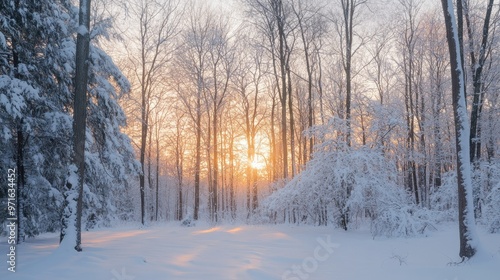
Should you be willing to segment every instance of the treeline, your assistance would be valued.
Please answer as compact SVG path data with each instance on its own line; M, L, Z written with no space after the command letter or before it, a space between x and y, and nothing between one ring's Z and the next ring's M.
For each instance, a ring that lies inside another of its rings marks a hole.
M125 18L132 26L125 31L127 52L115 55L123 59L120 65L131 79L135 91L124 104L130 118L129 133L140 148L146 179L141 183L146 192L145 205L150 201L150 212L159 206L167 219L182 219L187 215L199 218L201 209L209 220L247 218L259 211L259 201L301 172L316 151L315 146L334 139L348 150L367 149L378 152L393 166L392 183L412 195L409 202L420 208L450 210L456 211L448 193L439 195L454 177L456 160L449 57L442 9L435 3L407 0L373 3L369 1L305 1L245 0L218 6L197 1L185 2L167 1L162 5L139 2L129 3L130 18ZM471 120L470 138L476 215L480 217L497 192L498 146L498 60L496 55L498 6L490 8L482 1L467 1L463 16L465 24L464 40L468 107ZM295 223L301 219L320 221L319 213L300 213L289 200L281 213ZM334 207L327 212L329 219L347 227L349 218ZM260 159L266 164L264 169L253 168ZM333 122L339 124L333 130L329 125Z
M450 69L443 12L437 4L411 0L377 2L364 0L313 1L291 0L241 0L218 5L200 1L163 0L159 1L134 0L119 2L94 1L87 132L86 224L105 223L116 218L143 222L191 219L213 221L235 220L325 224L333 223L345 228L355 226L360 219L378 216L392 222L397 209L411 217L422 209L440 210L444 219L455 219L457 201L454 187L456 160ZM77 29L74 9L69 1L51 1L34 4L19 0L2 4L0 33L2 152L1 170L17 166L23 196L25 221L39 232L56 230L70 161L75 33ZM497 207L500 195L498 68L498 6L471 0L463 8L467 101L470 118L470 135L475 214L495 232L500 226ZM384 198L395 207L377 208L373 203ZM383 233L394 224L381 222L375 231ZM6 195L3 183L0 195Z

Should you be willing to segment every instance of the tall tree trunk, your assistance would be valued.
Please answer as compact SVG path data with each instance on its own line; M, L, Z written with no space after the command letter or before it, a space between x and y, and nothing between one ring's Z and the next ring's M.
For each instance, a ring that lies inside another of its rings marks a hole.
M202 80L201 73L198 73L197 90L196 116L196 147L195 164L194 187L194 212L193 219L198 221L199 215L199 205L200 201L199 197L200 189L200 179L201 157L201 107L202 85Z
M275 123L275 119L276 103L275 94L272 99L270 123L271 137L270 153L271 161L271 168L270 170L272 174L271 179L274 183L278 178L277 171L277 151L276 142Z
M17 214L17 244L24 242L25 236L25 220L24 216L25 192L25 174L24 155L24 151L25 139L23 129L23 119L21 118L18 125L17 130L17 154L16 159L17 173L17 208L16 206Z
M16 212L18 226L17 227L17 242L18 244L24 241L25 236L24 235L24 206L25 192L24 188L25 184L24 153L24 147L25 143L23 128L24 123L24 119L21 117L16 127L17 131L17 153L16 157L17 177L17 195L18 193L17 202ZM12 37L12 50L13 66L15 70L14 76L19 79L20 78L19 71L19 56L16 49L17 44L18 44L16 39ZM19 11L19 0L15 2L16 11ZM16 20L20 23L21 19L17 15Z
M287 117L286 119L287 111L287 78L286 80L287 72L286 43L285 24L283 5L281 1L276 2L275 14L276 18L279 37L279 54L281 85L280 97L281 105L281 122L282 148L283 178L286 179L288 178L288 162L287 127Z
M433 118L434 123L433 128L434 156L433 179L433 184L434 188L438 188L441 186L442 182L441 174L442 170L442 149L441 124L438 122L441 118L441 110L443 94L442 86L441 71L441 67L437 66L435 72L435 83L436 87L434 91L437 95L431 99Z
M308 78L308 95L307 99L308 107L308 128L310 129L313 127L314 123L313 119L314 119L313 101L312 86L313 81L312 74L312 70L310 65L309 58L307 58ZM311 159L314 149L314 139L312 135L311 134L309 141L309 154L307 158L307 159ZM306 53L306 57L309 57L309 53L307 51ZM305 160L303 164L307 164Z
M226 191L226 171L225 166L226 158L225 149L226 151L225 142L226 139L223 134L222 123L220 123L219 126L219 133L220 145L219 149L220 153L220 178L219 182L220 188L220 193L221 193L219 202L220 208L219 206L220 218L220 219L224 220L226 212L226 204L227 200ZM223 120L222 114L219 121Z
M322 74L322 70L321 55L318 50L317 54L318 58L318 82L317 80L318 86L319 103L320 109L321 125L324 125L325 123L325 117L323 99L323 91Z
M404 4L408 19L405 23L404 42L404 48L403 61L405 80L405 99L406 119L408 132L406 140L407 154L407 161L405 165L406 177L406 186L410 192L414 195L416 204L420 203L419 195L418 174L417 176L418 168L415 158L416 148L415 149L416 135L416 126L415 122L418 117L418 91L415 80L418 69L416 59L415 48L417 40L416 31L416 25L415 21L417 10L414 1L411 0Z
M75 86L74 109L74 119L73 126L74 140L73 163L76 167L77 182L70 178L68 181L68 191L66 195L66 201L65 210L63 216L63 227L61 233L61 247L65 242L69 247L73 242L75 251L81 251L81 224L83 197L83 191L85 164L85 143L86 121L87 95L88 71L88 63L90 39L90 0L80 0L79 15L79 26L77 35L76 54L76 67Z
M246 109L246 115L247 129L246 133L247 145L248 146L247 151L247 156L248 162L246 168L246 198L247 216L247 220L251 215L252 213L251 198L252 170L252 162L254 158L254 147L253 142L251 136L250 126L248 112L248 106Z
M156 172L155 177L156 175L155 182L156 180L155 185L156 189L155 194L156 192L155 203L155 221L158 221L159 200L159 161L160 163L159 158L160 154L159 151L160 149L159 144L159 132L160 128L158 123L157 125L156 132Z
M258 197L257 178L258 174L256 168L253 168L252 173L252 212L255 213L257 209L258 205Z
M178 195L177 200L177 209L176 220L183 220L183 194L182 190L183 182L183 150L181 147L181 134L180 119L178 119L176 129L177 129L176 142L175 150L176 158L176 164L177 186L177 191Z
M290 56L287 59L287 69L288 85L288 89L287 89L289 96L288 101L290 124L290 144L291 164L291 168L292 172L291 176L294 177L296 173L296 167L295 144L295 125L293 107L292 85L291 76L291 72L289 64L289 60Z
M148 119L146 99L146 93L144 88L142 92L141 109L141 138L140 155L140 159L141 171L139 175L140 192L141 206L141 222L144 226L145 222L146 209L145 204L145 174L146 170L145 169L146 147L147 143L148 127Z
M230 198L230 202L231 218L234 220L236 217L236 203L235 199L234 178L234 172L235 174L234 167L234 135L231 135L231 137L229 145L229 155L230 173L230 177L229 181L230 187L230 195L229 193Z
M218 130L218 114L217 110L218 106L214 103L213 129L213 164L212 191L210 192L212 200L211 206L212 208L211 213L213 214L212 219L213 223L218 221L218 134L217 136ZM217 101L217 94L213 102L216 103Z
M306 66L307 76L307 99L308 129L312 128L313 124L313 110L312 93L313 79L311 62L310 53L310 42L307 41L306 36L304 25L303 18L300 14L300 11L296 11L294 7L294 12L297 18L297 22L299 27L302 41L304 50L304 57ZM309 139L309 155L306 154L307 148L307 141L304 142L303 164L305 164L312 154L313 152L313 145L314 143L312 135Z
M210 108L207 108L207 123L205 148L206 156L207 179L208 189L208 212L210 221L214 222L214 213L213 209L214 205L213 195L213 170L212 166L213 162L211 150L212 140L212 120Z
M458 205L460 245L460 250L459 254L464 260L473 257L477 250L477 245L478 241L475 232L475 227L474 214L472 202L472 186L470 170L469 138L468 119L465 97L465 75L463 71L463 66L461 38L461 0L457 0L457 12L459 20L455 22L455 18L452 0L441 0L446 26L447 38L450 57L452 85L452 101L454 117L457 160Z
M153 199L154 193L154 189L152 171L153 168L152 163L152 153L153 145L152 147L153 139L152 141L153 131L153 124L152 127L148 129L148 135L147 140L148 138L147 157L147 172L148 186L148 190L150 202L148 203L149 207L148 206L150 215L149 220L153 222L154 214L154 197Z
M344 67L346 78L346 89L345 112L345 119L347 128L345 139L346 137L346 142L349 147L351 146L351 111L352 89L352 51L353 25L353 19L355 8L355 3L351 0L342 0L343 17L344 21L345 33L345 63Z

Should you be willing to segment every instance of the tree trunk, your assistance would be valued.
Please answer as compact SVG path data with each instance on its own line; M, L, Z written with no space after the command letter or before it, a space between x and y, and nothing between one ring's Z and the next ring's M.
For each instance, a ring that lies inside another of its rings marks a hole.
M446 26L447 38L450 58L452 85L452 101L454 117L457 160L458 203L460 246L460 250L459 255L464 259L468 259L474 256L477 250L477 239L474 228L475 228L474 214L472 204L472 186L470 170L469 137L466 102L465 101L465 75L463 71L462 49L460 32L461 24L458 20L458 28L455 19L453 5L451 0L441 0ZM461 0L457 0L458 17L460 18L461 14Z
M304 50L304 55L305 63L307 74L307 101L308 129L312 128L313 124L313 105L312 98L313 100L312 91L313 81L312 70L310 54L310 42L307 41L305 31L303 19L299 12L294 9L295 15L296 15ZM304 165L311 156L313 152L313 147L314 143L312 135L309 138L309 155L307 155L307 140L305 139L303 151L304 151L303 158L303 163Z
M291 164L291 168L292 172L291 176L294 177L296 173L296 168L295 145L295 125L293 107L292 85L291 76L291 72L289 62L290 54L288 54L287 63L287 74L286 72L288 79L288 87L287 91L289 96L288 101L290 124L290 144Z
M183 151L181 141L181 134L180 117L177 122L176 130L177 129L175 152L176 158L176 164L177 186L177 192L178 194L176 219L180 221L183 219L183 194L182 190L183 180Z
M17 231L17 244L24 242L25 236L25 220L24 215L25 193L24 189L25 185L25 177L24 154L24 149L25 139L23 129L23 120L21 117L17 130L17 154L16 159L17 173L17 195L18 193L17 202L17 224L18 222Z
M80 0L79 15L79 25L77 37L76 52L76 66L75 87L74 110L74 120L73 125L74 141L73 162L76 167L77 182L70 180L68 185L69 189L66 198L66 207L63 217L63 227L61 233L61 247L65 242L69 242L67 246L73 246L70 243L76 243L74 249L81 252L81 222L83 198L83 191L85 164L85 142L86 120L87 96L88 70L88 61L90 42L90 0Z
M287 121L286 117L287 97L287 81L286 77L287 73L286 45L286 41L284 16L283 5L280 0L276 5L275 16L277 21L277 25L279 37L279 60L280 64L281 86L280 96L281 106L281 125L282 143L283 178L286 179L288 178L288 159L287 136Z
M153 150L152 143L153 130L153 126L152 124L150 129L148 126L148 135L147 140L148 138L147 151L147 168L148 190L148 196L150 201L148 204L149 211L150 215L149 220L153 222L154 214L154 197L153 199L154 192L153 187L154 187L153 183L152 168L152 148ZM148 111L149 113L149 108ZM148 123L149 125L149 120Z
M321 125L324 125L325 123L325 117L323 99L323 91L322 74L322 70L321 55L318 50L317 54L318 58L318 82L317 80L318 86L319 103L320 109Z
M252 187L252 211L255 215L256 210L258 206L258 198L257 179L257 169L255 168L253 168L252 173L252 182L253 180Z
M349 147L351 146L351 116L352 84L352 65L351 67L352 59L352 51L353 25L353 19L355 7L355 3L351 0L342 1L342 6L344 19L345 33L345 63L344 67L346 78L346 91L345 110L346 132L346 142Z
M25 200L24 192L25 180L24 157L24 141L25 143L23 128L23 118L21 117L17 126L17 153L16 157L17 177L17 194L18 192L16 212L18 225L17 228L17 242L18 244L24 241L25 236L24 235L24 206ZM16 49L17 41L12 37L12 48L13 66L16 71L14 75L16 78L20 78L19 71L19 56ZM16 10L20 11L19 10L19 0L15 2ZM18 18L15 20L20 21Z
M235 174L234 167L234 137L232 134L231 137L229 145L229 155L230 175L229 183L230 185L230 195L229 193L230 199L230 204L231 218L234 220L236 217L236 203L235 199L234 180L234 172Z
M155 182L156 191L155 204L155 221L158 221L159 195L159 161L160 163L159 158L160 154L159 151L160 147L159 146L159 125L157 125L156 138L157 136L156 143L156 172L155 177L156 175Z
M271 121L270 125L271 137L270 154L271 160L271 168L270 170L272 174L271 179L273 182L277 180L278 177L277 172L277 151L276 142L275 123L275 119L276 103L275 94L272 99L271 112L270 121Z
M199 200L200 178L201 156L201 106L202 82L201 73L198 73L197 97L196 110L196 147L195 164L194 187L194 210L193 219L198 221L199 215Z
M210 192L212 201L211 205L212 221L217 223L218 219L218 134L217 136L218 131L217 126L218 128L218 120L217 116L218 114L217 110L218 106L214 104L213 127L213 164L212 191ZM214 103L218 102L217 101L217 95L215 95Z

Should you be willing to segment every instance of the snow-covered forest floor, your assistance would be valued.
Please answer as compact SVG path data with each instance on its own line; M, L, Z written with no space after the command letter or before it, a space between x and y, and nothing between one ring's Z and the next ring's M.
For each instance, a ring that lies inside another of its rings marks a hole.
M75 280L100 279L109 280L178 279L261 279L368 279L377 280L404 279L477 280L500 279L500 235L487 233L479 227L479 236L486 253L467 263L458 264L458 229L452 224L443 227L426 237L410 238L372 238L369 230L345 231L328 227L277 225L225 225L214 227L199 224L195 227L182 227L176 224L158 225L140 229L136 226L124 226L112 229L101 229L83 233L83 253L59 251L57 234L44 234L34 239L29 239L17 248L18 264L16 273L8 272L6 264L0 272L0 279L71 279ZM0 241L0 252L7 252L7 240L3 237Z

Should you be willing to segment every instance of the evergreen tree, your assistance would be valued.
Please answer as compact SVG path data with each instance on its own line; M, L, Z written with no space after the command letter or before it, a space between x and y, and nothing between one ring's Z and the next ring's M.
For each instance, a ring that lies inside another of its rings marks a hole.
M0 133L0 170L6 174L8 168L17 168L19 195L19 238L36 235L43 232L59 230L64 198L65 184L71 161L72 141L72 131L73 81L75 62L77 19L76 10L70 1L61 0L39 1L0 1L0 122L2 126ZM137 169L129 139L120 130L125 124L125 117L118 103L119 98L128 92L128 82L111 60L97 45L98 39L106 35L109 25L109 20L93 27L91 31L93 45L90 49L89 80L89 94L86 147L86 170L91 175L86 178L84 201L83 223L87 229L96 224L106 224L117 216L128 217L131 207L125 188L127 176L136 175ZM1 176L0 199L7 195L5 178ZM19 166L23 167L24 172L20 172ZM6 217L0 216L0 221Z

